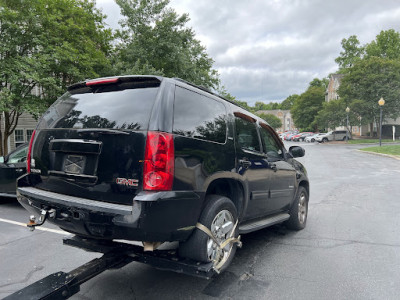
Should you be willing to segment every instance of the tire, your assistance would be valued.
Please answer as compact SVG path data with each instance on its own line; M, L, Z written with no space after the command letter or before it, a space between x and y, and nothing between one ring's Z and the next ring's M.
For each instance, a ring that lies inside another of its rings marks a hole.
M211 195L206 198L207 203L198 222L210 229L211 231L220 243L224 241L230 234L237 220L237 211L235 206L229 198L218 195ZM237 246L235 243L230 251L223 256L223 252L219 250L215 247L216 245L210 237L198 228L197 227L187 241L181 243L178 250L181 257L187 258L202 262L209 262L215 260L217 261L216 266L225 256L229 256L223 265L220 270L222 272L229 266L235 254ZM228 230L221 230L222 226L219 226L220 230L216 228L218 223L222 221L226 226ZM238 228L237 226L233 236L238 237Z
M328 139L327 138L323 138L322 141L323 142L328 142Z
M308 205L309 197L307 191L304 187L300 186L298 191L294 202L290 211L290 218L285 223L286 227L289 229L298 231L304 229L306 225L308 213Z
M311 138L311 142L314 143L315 141L314 137L312 140Z
M341 140L346 141L346 137L342 137L344 138Z

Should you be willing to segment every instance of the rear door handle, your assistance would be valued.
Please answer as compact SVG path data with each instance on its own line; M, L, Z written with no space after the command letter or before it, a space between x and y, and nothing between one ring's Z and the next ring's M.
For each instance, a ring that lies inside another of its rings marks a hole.
M239 162L240 165L247 169L248 168L250 167L252 163L248 159L244 158L246 159L240 159Z

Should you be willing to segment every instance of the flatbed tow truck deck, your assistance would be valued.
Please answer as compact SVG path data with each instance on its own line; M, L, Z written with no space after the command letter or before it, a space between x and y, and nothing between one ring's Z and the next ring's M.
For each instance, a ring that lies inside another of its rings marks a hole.
M175 250L164 250L144 251L143 247L116 241L107 241L81 238L77 236L62 239L64 244L92 252L104 253L102 257L94 259L68 273L60 271L52 274L4 298L4 300L25 299L23 300L34 299L67 299L80 291L80 285L103 272L109 269L119 269L130 263L135 261L147 264L159 269L176 272L208 279L212 277L217 273L214 269L213 262L207 263L203 263L181 258L177 255Z

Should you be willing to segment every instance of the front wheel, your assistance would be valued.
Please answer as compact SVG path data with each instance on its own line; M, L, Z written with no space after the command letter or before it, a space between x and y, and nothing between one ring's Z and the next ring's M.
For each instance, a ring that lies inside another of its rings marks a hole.
M290 212L290 216L289 220L285 223L286 227L293 230L301 230L305 228L308 214L308 205L309 197L307 191L304 187L300 186L297 193L295 200L293 204Z
M235 206L229 198L218 195L211 195L206 198L207 203L198 222L210 230L215 239L220 245L230 238L235 238L238 236L237 219L237 211ZM179 247L179 256L203 262L214 262L214 266L223 265L219 267L219 271L223 271L228 267L232 260L236 251L237 246L236 243L229 243L224 249L220 249L214 240L197 227L187 241L181 243Z
M324 138L323 137L322 142L328 142L328 138Z

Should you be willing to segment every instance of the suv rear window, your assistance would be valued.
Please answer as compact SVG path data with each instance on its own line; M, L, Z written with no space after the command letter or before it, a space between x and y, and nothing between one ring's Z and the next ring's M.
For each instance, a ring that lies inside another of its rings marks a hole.
M39 129L52 128L106 128L117 129L140 130L147 130L149 120L152 108L158 91L158 87L148 87L134 88L136 87L126 88L126 83L124 88L120 89L113 87L105 88L103 87L95 89L91 88L84 88L80 89L75 93L68 92L58 99L50 108L43 117L39 124Z

